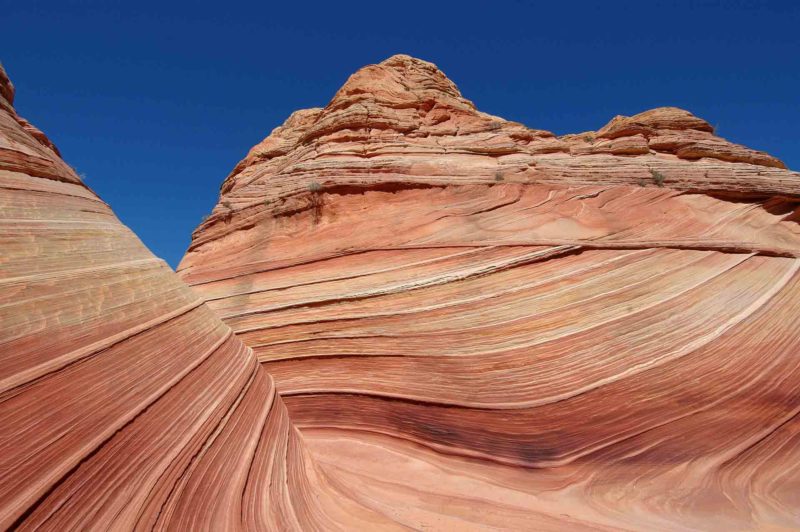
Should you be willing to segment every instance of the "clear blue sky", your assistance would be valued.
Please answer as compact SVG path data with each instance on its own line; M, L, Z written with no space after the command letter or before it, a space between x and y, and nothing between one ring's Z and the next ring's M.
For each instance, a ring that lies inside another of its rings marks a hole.
M685 108L717 125L723 137L776 155L794 169L800 169L800 2L685 1L503 2L374 1L370 2L186 2L42 1L0 1L0 57L18 89L16 109L54 139L65 159L87 177L87 183L104 198L154 253L176 266L188 245L191 232L216 201L220 183L251 146L259 141L296 109L324 105L353 71L399 52L435 62L481 110L560 134L599 128L616 114L631 114L666 104Z

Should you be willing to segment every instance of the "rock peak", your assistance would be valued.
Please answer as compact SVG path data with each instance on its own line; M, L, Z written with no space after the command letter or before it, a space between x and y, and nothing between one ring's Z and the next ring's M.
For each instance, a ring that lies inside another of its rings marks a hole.
M0 97L4 98L8 103L9 105L13 105L14 95L15 91L12 83L8 77L6 72L2 64L0 64Z
M229 205L248 205L255 195L246 189L264 187L257 194L282 197L288 190L274 187L294 174L329 185L335 182L348 186L379 181L451 184L463 179L452 171L461 165L478 181L493 183L504 181L530 182L545 179L567 185L590 182L610 183L611 176L627 176L616 184L637 184L652 179L652 166L675 160L687 163L708 160L747 164L754 175L746 178L728 172L726 176L737 176L729 183L710 178L702 165L689 165L667 185L688 189L718 193L797 196L796 185L777 177L768 179L759 173L763 167L786 169L783 163L769 154L738 145L714 135L714 129L708 122L681 108L660 107L629 116L617 116L599 130L559 136L479 111L435 64L404 54L396 54L378 63L365 66L352 74L325 107L299 111L253 148L236 166L220 188L225 203L214 211L222 219L229 219ZM638 167L636 172L620 173L621 168ZM298 193L308 184L297 182Z
M336 94L329 105L335 107L353 104L365 99L370 99L390 107L407 106L413 102L427 101L439 103L443 105L476 109L473 103L463 98L457 87L435 64L404 54L396 54L377 64L368 65L353 73Z
M14 141L4 144L0 135L0 145L7 149L8 145L13 148L8 153L14 153L13 157L9 156L7 161L0 161L0 169L5 170L34 172L36 176L59 181L82 183L72 168L61 159L59 151L55 145L44 133L18 114L13 106L15 94L15 89L2 64L0 64L0 112L4 112L22 129L9 137ZM26 142L16 135L20 133L30 135L38 144L33 144L34 148L27 144L22 150L15 148ZM49 152L54 153L57 157L53 158Z
M413 64L432 68L438 70L435 64L406 54L395 54L380 62L379 64L389 66L397 66Z
M675 107L659 107L642 112L630 117L621 115L617 115L605 126L597 132L598 137L611 139L638 133L649 136L658 130L665 130L682 131L691 130L714 133L714 128L706 121L683 109Z

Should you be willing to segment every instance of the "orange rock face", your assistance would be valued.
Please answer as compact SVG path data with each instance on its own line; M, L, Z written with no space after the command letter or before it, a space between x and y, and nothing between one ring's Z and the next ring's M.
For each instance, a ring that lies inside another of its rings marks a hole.
M662 108L614 119L599 130L560 137L480 112L435 65L403 55L354 73L325 108L298 111L246 156L223 183L219 205L197 231L178 272L253 352L271 376L326 485L390 521L417 529L510 528L729 529L800 526L800 176L774 157L718 138L709 123L680 109Z
M428 529L446 530L683 529L791 528L800 526L800 178L774 157L719 139L707 122L679 109L666 108L614 119L599 131L559 137L479 112L435 66L405 55L356 72L325 108L299 111L248 154L223 184L220 202L192 239L179 276L151 254L64 162L47 136L13 111L14 86L0 70L0 529L341 530Z
M51 141L13 111L13 87L0 67L0 529L86 530L91 529L249 530L324 529L338 522L365 529L392 524L383 516L359 504L320 477L270 378L251 352L161 260L154 257L59 157Z

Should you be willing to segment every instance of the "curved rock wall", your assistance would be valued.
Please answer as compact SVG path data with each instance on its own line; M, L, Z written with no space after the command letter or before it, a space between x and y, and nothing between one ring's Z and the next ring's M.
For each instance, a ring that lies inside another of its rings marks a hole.
M508 527L605 526L643 528L797 526L800 444L800 176L769 155L723 140L707 122L677 108L660 108L631 117L616 117L601 130L560 137L482 113L432 64L402 55L356 72L325 108L298 111L249 153L222 185L220 203L196 231L178 272L255 353L274 379L293 419L329 477L349 486L355 498L414 527L458 515L463 523L499 527L473 499L489 501Z
M51 141L13 111L13 87L0 67L0 528L63 530L111 529L232 530L322 529L372 527L384 519L321 481L271 379L253 355L163 261L154 257L60 158Z
M798 527L800 456L800 177L771 156L717 138L708 123L674 107L614 119L601 130L559 137L479 112L435 66L404 55L356 72L325 108L299 111L248 154L223 184L220 202L196 232L179 272L191 290L138 240L60 158L54 144L13 110L14 87L0 71L0 528L228 530L525 529L721 529Z

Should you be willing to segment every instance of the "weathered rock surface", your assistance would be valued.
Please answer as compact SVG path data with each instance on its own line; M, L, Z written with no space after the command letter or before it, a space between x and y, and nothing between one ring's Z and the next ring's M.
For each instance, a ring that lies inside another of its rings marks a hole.
M13 111L13 85L0 70L0 529L346 530L414 529L732 529L800 526L800 228L800 176L769 155L721 140L706 122L680 109L664 108L614 120L598 131L560 137L480 113L434 65L402 55L356 72L325 108L299 111L248 154L224 183L219 205L197 231L179 271L192 290L146 249L60 157L49 138Z
M251 151L223 183L219 205L195 233L178 272L256 354L270 374L326 480L360 503L411 528L551 528L725 529L800 526L800 209L800 177L772 156L718 138L709 123L677 108L659 108L631 117L617 117L596 132L557 136L480 112L433 64L397 55L353 74L325 108L298 111Z
M274 382L252 354L213 313L160 259L155 258L58 156L52 143L38 130L16 115L12 106L13 87L0 66L0 529L86 530L90 529L265 530L391 527L392 523L322 479L275 390Z

